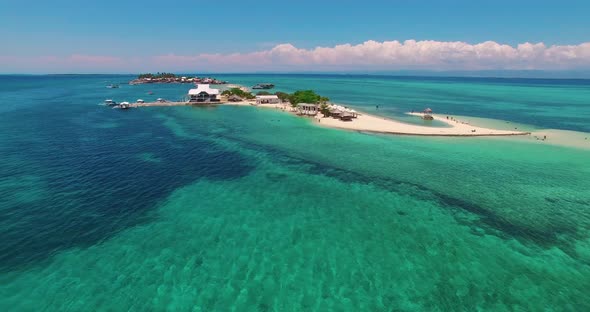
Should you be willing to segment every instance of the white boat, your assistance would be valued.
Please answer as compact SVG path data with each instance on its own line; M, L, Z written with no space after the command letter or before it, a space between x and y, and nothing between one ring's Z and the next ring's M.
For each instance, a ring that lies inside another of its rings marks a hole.
M118 105L120 109L129 109L130 107L130 103L128 102L122 102Z
M105 99L105 105L109 106L113 106L117 105L117 103L111 99L107 99L106 101Z
M146 102L142 99L137 99L136 103L144 103Z

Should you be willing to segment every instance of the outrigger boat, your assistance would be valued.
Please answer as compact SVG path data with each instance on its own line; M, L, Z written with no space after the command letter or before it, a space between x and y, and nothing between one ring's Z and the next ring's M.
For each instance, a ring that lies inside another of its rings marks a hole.
M116 102L111 99L107 99L106 101L105 99L105 105L110 106L116 106L117 104Z

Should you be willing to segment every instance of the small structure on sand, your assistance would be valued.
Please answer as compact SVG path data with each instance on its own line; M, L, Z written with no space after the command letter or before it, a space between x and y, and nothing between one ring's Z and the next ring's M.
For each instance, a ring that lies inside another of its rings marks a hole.
M228 101L233 102L240 102L244 100L241 97L234 94L235 95L231 95L228 97Z
M344 106L334 104L330 104L328 108L328 112L327 116L333 117L333 118L342 120L343 121L352 121L352 119L357 118L359 114L356 111Z
M221 100L218 98L219 94L219 89L210 88L210 84L197 84L195 89L190 89L188 94L190 103L203 103L218 102Z
M340 119L343 121L352 121L353 117L353 114L348 112L344 112L340 115Z
M130 107L130 103L128 102L122 102L117 106L121 109L129 109Z
M319 105L317 104L299 103L297 106L297 113L300 115L311 116L316 116L319 110Z
M433 109L427 108L423 111L423 114L422 119L427 120L432 120L434 119L432 115L431 115L433 111L431 110Z
M256 98L256 104L278 104L281 102L278 96L276 95L257 95Z
M340 109L332 107L332 108L329 109L329 114L331 117L339 119L343 112Z

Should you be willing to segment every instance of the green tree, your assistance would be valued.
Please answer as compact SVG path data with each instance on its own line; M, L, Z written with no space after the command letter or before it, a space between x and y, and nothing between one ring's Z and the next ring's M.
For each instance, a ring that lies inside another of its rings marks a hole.
M231 88L231 89L223 91L221 94L226 96L233 95L239 96L239 97L247 99L254 99L255 97L254 95L249 92L246 92L242 90L239 88Z
M295 105L295 106L300 103L319 103L321 98L321 97L312 90L299 90L301 91L297 91L289 96L289 100L291 103L291 105Z
M328 117L330 114L329 108L328 104L324 102L320 106L320 112L325 116L323 117Z
M289 100L289 96L291 96L287 93L283 92L278 91L280 92L276 92L275 95L277 95L277 96L281 101L285 102Z
M271 95L271 93L267 91L260 91L256 93L258 94L256 95Z

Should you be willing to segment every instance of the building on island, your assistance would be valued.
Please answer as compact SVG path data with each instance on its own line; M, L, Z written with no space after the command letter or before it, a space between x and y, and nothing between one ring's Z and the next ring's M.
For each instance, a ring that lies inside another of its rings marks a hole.
M240 96L234 95L230 95L228 98L229 101L232 102L242 102L243 100Z
M333 107L329 109L329 114L331 117L339 119L341 116L343 112L340 109Z
M281 102L277 95L257 95L256 98L256 104L277 104L281 103Z
M340 119L343 121L352 121L353 118L355 118L353 114L349 112L344 112L340 115Z
M188 94L189 96L189 102L193 103L197 102L201 103L218 102L220 101L219 96L219 89L210 88L210 84L197 84L195 89L190 89Z
M315 116L319 111L319 105L317 104L300 103L297 105L298 115Z

